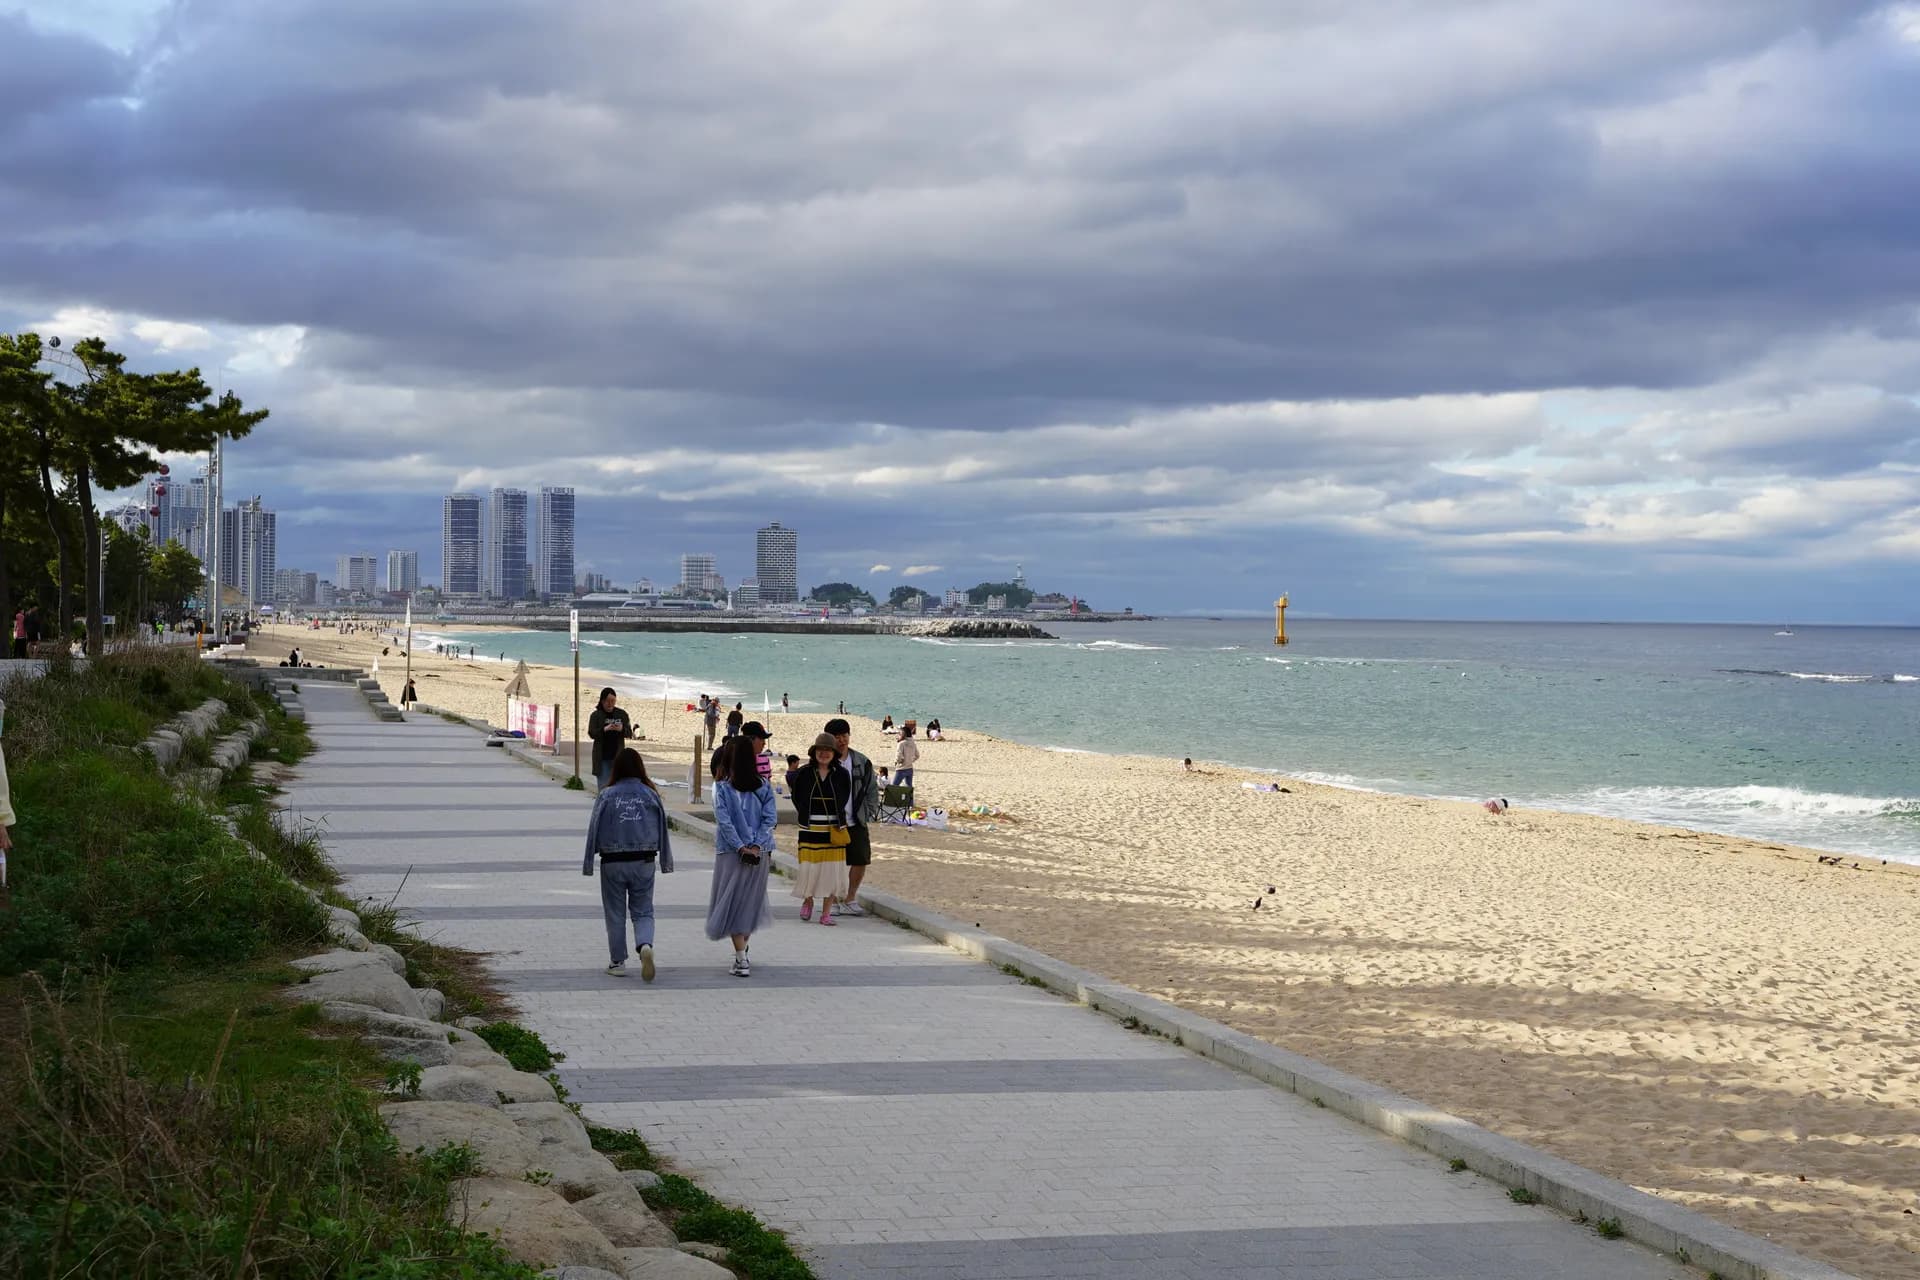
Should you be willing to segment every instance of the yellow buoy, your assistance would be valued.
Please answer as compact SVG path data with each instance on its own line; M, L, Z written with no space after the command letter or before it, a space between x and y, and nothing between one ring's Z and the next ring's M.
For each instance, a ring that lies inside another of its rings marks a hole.
M1276 616L1276 631L1274 644L1283 646L1289 643L1285 630L1285 612L1288 606L1288 596L1284 594L1275 602Z

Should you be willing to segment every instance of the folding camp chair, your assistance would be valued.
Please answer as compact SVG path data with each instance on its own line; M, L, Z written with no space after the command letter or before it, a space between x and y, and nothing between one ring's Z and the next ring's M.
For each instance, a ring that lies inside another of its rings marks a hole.
M909 785L888 785L883 788L878 816L880 822L905 824L913 805L913 788Z

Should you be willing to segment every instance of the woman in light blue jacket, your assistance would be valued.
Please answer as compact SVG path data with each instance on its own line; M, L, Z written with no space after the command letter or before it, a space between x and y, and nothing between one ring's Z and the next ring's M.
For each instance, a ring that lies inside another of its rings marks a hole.
M731 975L744 978L751 974L747 952L750 935L772 921L767 895L777 817L777 803L772 789L761 776L756 755L746 741L736 738L716 757L713 770L715 781L716 864L712 884L706 930L709 939L731 938L734 950Z
M639 954L643 981L655 979L654 939L655 917L653 901L656 870L663 875L674 870L666 811L638 751L625 747L610 762L611 782L597 796L588 825L583 874L592 876L596 853L600 861L600 880L610 959L606 972L613 976L626 976L627 920L631 915L635 946Z

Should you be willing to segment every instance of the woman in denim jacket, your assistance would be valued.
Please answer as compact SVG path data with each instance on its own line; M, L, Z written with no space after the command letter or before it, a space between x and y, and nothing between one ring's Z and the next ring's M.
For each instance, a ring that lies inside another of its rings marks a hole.
M638 751L628 748L618 751L611 763L611 782L596 798L588 826L583 874L592 876L596 852L600 859L601 888L610 958L606 973L625 977L627 952L626 920L630 914L644 982L655 977L653 896L656 868L663 874L674 871L666 812Z
M731 975L744 978L752 975L747 952L750 935L770 923L771 913L767 898L778 806L772 789L760 774L755 753L735 739L735 748L715 758L714 810L716 830L716 859L706 929L709 939L731 938L734 950Z

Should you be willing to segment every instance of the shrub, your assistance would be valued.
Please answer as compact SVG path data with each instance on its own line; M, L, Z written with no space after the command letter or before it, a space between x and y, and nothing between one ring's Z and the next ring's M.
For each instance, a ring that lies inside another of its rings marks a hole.
M494 1022L481 1027L476 1032L491 1048L505 1056L516 1070L536 1074L551 1072L556 1062L564 1060L565 1054L554 1054L537 1033L510 1022Z

